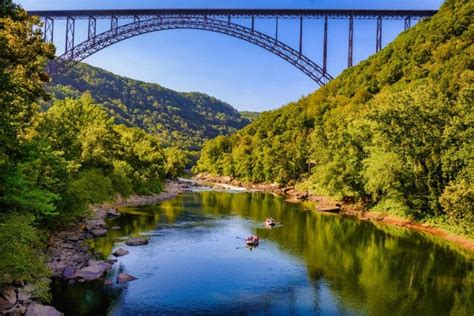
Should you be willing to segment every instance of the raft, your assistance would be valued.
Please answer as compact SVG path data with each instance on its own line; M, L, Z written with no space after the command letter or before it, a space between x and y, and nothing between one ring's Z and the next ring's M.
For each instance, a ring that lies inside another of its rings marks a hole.
M276 224L273 218L266 218L265 223L266 225L270 226L274 226Z
M251 235L253 236L249 236L246 240L245 243L249 246L258 246L259 242L259 237L255 235Z

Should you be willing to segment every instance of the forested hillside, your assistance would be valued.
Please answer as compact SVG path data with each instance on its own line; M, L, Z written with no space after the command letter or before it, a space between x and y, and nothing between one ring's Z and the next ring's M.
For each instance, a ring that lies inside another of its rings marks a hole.
M64 99L68 97L76 98L88 90L96 101L104 106L109 114L115 118L117 123L141 128L148 132L158 135L169 144L183 148L195 149L201 146L203 141L221 135L227 135L247 125L250 121L240 115L238 111L222 101L202 93L181 93L163 87L157 84L143 82L119 76L107 71L82 63L72 68L68 73L57 78L48 89L55 99Z
M50 98L44 88L49 79L45 71L46 62L54 57L54 46L44 42L39 26L41 21L36 17L28 17L25 11L10 1L0 2L0 206L0 290L10 285L28 283L34 286L33 297L47 300L50 271L46 267L46 258L43 250L47 245L48 235L53 230L73 222L84 215L91 204L112 200L118 195L126 197L133 193L148 194L161 192L164 178L180 173L186 162L185 154L174 147L163 148L163 139L158 135L147 134L143 129L116 124L111 116L87 93L82 95L71 93L75 97L62 101L55 100L46 111L40 111L38 104L43 104ZM5 299L2 295L0 304L5 308ZM236 112L229 107L228 113Z
M474 47L473 0L448 0L436 15L420 22L414 27L406 31L381 51L358 65L347 70L332 82L307 97L275 111L263 113L251 124L232 136L220 137L206 143L195 171L230 176L252 182L278 182L284 184L298 183L301 188L343 199L364 202L367 207L418 219L429 219L455 226L472 236L474 224L474 142Z
M260 112L248 111L240 111L240 115L244 118L245 118L250 122L255 120L260 114Z

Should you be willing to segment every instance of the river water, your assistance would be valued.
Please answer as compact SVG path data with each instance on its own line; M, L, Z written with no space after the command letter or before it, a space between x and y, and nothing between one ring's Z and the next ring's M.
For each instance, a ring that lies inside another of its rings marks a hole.
M108 258L113 250L121 247L131 251L128 255L119 258L108 278L114 280L117 273L124 272L139 278L124 285L116 284L105 286L100 282L69 285L58 283L53 287L53 304L67 315L166 315L170 314L241 315L474 315L474 275L473 260L455 250L444 241L403 228L396 228L343 216L321 214L309 210L311 205L287 203L280 197L262 193L234 193L209 191L184 194L174 199L152 206L120 209L122 216L109 221L110 229L106 237L92 241L92 247L101 257ZM129 235L143 235L151 238L147 246L129 247L123 244ZM243 239L251 234L258 234L262 240L258 248L252 249L245 247ZM267 229L263 223L266 217L273 217L280 223L272 229Z

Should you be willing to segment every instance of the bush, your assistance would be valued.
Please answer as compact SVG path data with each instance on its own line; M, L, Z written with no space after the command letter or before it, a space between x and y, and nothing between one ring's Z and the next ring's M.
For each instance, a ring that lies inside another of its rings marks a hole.
M34 219L34 215L22 215L14 213L0 215L0 289L13 283L21 282L25 282L33 284L36 290L36 296L47 301L49 298L48 289L50 273L46 266L46 257L42 250L45 246L45 241L47 235L38 231L33 225Z

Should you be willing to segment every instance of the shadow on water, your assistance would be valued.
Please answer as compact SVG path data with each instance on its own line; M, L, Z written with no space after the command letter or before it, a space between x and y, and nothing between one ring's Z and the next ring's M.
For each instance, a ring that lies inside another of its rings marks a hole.
M91 241L92 248L105 258L116 248L123 247L124 238L131 235L148 235L151 239L149 246L130 249L131 254L120 258L112 276L121 268L137 276L138 280L123 286L114 285L108 288L99 283L68 286L59 282L54 287L54 305L71 315L91 315L110 314L119 315L191 313L220 314L300 314L441 315L472 315L474 311L474 272L472 259L454 251L450 245L407 229L376 225L349 217L324 215L306 210L304 205L286 203L282 198L262 193L229 193L212 191L186 194L153 206L120 209L122 216L109 222L111 229L106 237ZM261 237L261 245L251 252L244 248L243 241L234 237L244 237L255 232ZM272 217L282 224L267 230L262 224L265 217Z

